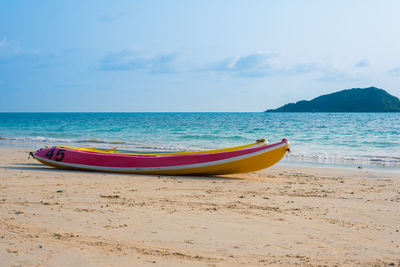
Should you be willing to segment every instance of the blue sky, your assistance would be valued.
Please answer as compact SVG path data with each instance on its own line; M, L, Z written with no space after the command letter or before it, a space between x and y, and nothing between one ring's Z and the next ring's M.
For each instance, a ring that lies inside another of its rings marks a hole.
M288 103L347 88L377 86L400 98L400 1L214 1L13 1L0 1L0 111L149 111L261 111Z

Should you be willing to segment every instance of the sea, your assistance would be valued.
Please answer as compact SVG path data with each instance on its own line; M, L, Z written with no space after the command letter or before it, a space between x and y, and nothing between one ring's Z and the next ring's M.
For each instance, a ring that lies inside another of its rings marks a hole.
M400 113L264 113L255 113L0 113L0 146L30 147L34 150L42 147L58 145L86 147L114 148L135 151L189 151L227 147L251 143L261 138L265 138L272 144L285 138L290 141L291 151L279 164L284 164L343 167L354 168L376 168L395 171L400 171Z

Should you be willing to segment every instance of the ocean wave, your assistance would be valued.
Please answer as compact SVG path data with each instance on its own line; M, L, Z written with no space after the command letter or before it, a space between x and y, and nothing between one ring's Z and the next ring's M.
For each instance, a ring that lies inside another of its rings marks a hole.
M116 140L104 140L95 138L93 139L87 139L77 140L74 142L79 143L92 143L109 144L125 144L128 142Z
M125 144L128 142L117 140L95 139L97 138L91 139L80 139L74 140L76 139L59 138L49 137L37 136L35 137L0 137L0 140L4 140L20 142L44 142L65 143L91 143L112 144Z
M76 139L54 138L39 136L35 137L4 137L0 138L0 144L7 145L9 144L14 145L39 146L45 146L64 145L68 144L70 146L96 147L100 148L96 145L101 144L102 148L109 149L116 149L114 148L129 150L152 151L168 152L185 151L193 151L197 149L189 146L179 145L173 146L175 145L140 144L136 143L117 140L97 139L98 138L88 139Z
M326 153L322 154L309 154L295 153L291 152L286 157L289 161L310 162L322 163L333 164L339 163L340 164L361 164L377 166L384 167L386 166L391 167L400 167L400 157L392 156L367 155L354 156L350 156Z
M73 140L72 139L60 138L45 137L41 136L37 136L35 137L4 137L0 138L0 140L6 140L12 142L53 142L73 142Z
M119 149L133 151L153 151L162 152L191 151L211 149L238 145L253 141L253 139L249 139L245 137L233 135L227 136L221 136L206 134L192 135L185 135L176 139L172 142L166 143L161 140L137 141L139 142L102 139L97 138L81 139L57 138L41 136L29 137L8 137L0 136L0 145L8 145L38 147L58 145L80 146L87 147L99 147L109 149ZM328 150L325 147L324 152L316 146L313 147L314 151L310 150L310 146L300 148L299 145L295 151L295 145L292 145L292 152L285 157L287 161L303 163L311 162L328 164L366 165L384 167L400 167L400 157L397 155L373 155L373 153L367 154L368 153L356 155L345 152L340 153L338 150ZM217 145L212 141L221 140ZM196 143L195 140L202 140Z
M180 139L193 140L223 140L242 141L251 141L254 139L249 139L245 137L236 135L234 136L218 135L204 134L192 135L194 134L189 134L187 135L183 135L179 137Z

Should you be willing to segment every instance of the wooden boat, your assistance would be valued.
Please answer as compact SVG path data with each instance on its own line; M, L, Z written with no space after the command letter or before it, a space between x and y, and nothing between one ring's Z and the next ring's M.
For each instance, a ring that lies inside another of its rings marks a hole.
M189 154L182 153L167 155L158 154L110 153L110 150L106 153L95 151L89 151L77 148L55 147L41 149L31 154L34 158L46 165L63 169L85 170L124 173L149 174L174 175L217 175L243 173L257 171L272 166L281 160L289 149L289 143L285 138L282 141L274 144L252 145L248 147L232 150L232 148L224 149L206 153L200 152Z

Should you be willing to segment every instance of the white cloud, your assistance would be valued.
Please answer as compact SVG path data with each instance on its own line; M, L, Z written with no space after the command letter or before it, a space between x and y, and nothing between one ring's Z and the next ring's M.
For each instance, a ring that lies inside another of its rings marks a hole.
M393 76L400 76L400 67L395 67L397 68L394 68L388 71L388 73L392 75Z
M124 50L116 52L110 52L100 60L100 70L107 71L127 71L142 70L147 71L153 73L174 73L179 71L180 67L179 61L180 55L179 53L167 53L149 57L139 56L132 52L128 50Z
M240 76L256 77L261 76L267 76L272 74L279 69L279 64L277 60L278 54L276 53L255 53L243 56L228 57L219 61L219 62L212 64L208 70L220 71L225 72L230 72Z
M362 59L355 64L354 67L361 68L367 67L369 66L369 62L368 59L364 58L365 59Z
M124 17L124 13L122 12L118 12L120 13L112 14L102 14L97 17L97 20L101 22L109 22L114 21L122 17L123 15Z
M336 67L329 62L323 61L316 61L288 64L282 64L278 53L269 53L265 52L253 53L246 55L227 57L215 62L210 62L202 64L195 62L183 57L182 53L177 52L173 53L163 53L152 56L145 56L135 53L130 50L121 50L123 51L111 52L100 59L100 64L99 69L105 71L142 71L153 74L166 74L188 72L214 72L237 76L250 78L276 76L288 76L312 74L317 81L333 82L334 81L355 81L363 79L358 74L353 72L351 68L346 70L339 66ZM360 63L366 64L364 61Z
M293 65L282 65L279 59L279 53L255 53L243 56L229 57L222 60L213 65L209 70L221 71L240 76L251 77L273 76L280 75L301 75L321 71L325 68L318 62L311 62L297 63Z
M226 71L240 71L252 69L264 69L271 68L273 64L271 60L279 55L272 53L254 53L247 55L243 56L229 57L222 60L215 65L215 70Z
M300 63L288 68L287 69L286 73L289 74L296 75L309 73L320 70L320 67L318 63L317 62L314 62L310 63Z
M8 43L6 38L3 38L0 42L0 49L4 49L8 47L9 45L9 43Z

